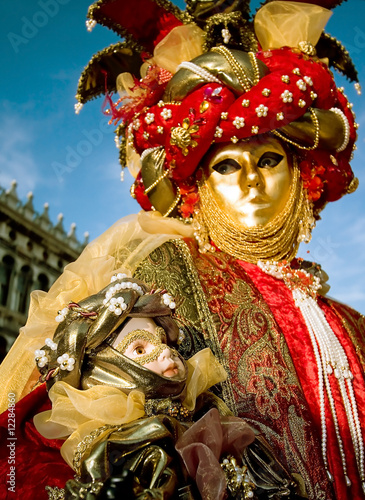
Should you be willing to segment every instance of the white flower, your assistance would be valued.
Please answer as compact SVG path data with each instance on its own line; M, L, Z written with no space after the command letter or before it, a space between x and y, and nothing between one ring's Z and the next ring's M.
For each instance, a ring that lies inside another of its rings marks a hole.
M172 117L172 113L171 109L165 108L164 108L161 113L160 113L162 117L163 117L165 121L166 120L170 119Z
M307 87L306 88L306 84L304 80L303 79L299 79L296 83L296 84L300 90L305 91Z
M147 113L145 117L145 121L147 124L151 124L154 121L155 117L154 113Z
M69 357L69 355L70 354L66 353L57 358L57 362L59 363L61 371L62 370L72 371L74 368L75 360L73 357Z
M55 350L57 349L57 343L53 342L53 340L49 338L46 338L45 343L49 348L50 346L50 349L54 351Z
M219 127L216 127L214 137L220 138L221 136L222 138L223 133L223 129Z
M238 129L243 128L245 125L245 121L243 117L239 117L237 115L233 121L233 125Z
M45 366L48 362L48 359L46 355L44 350L41 350L37 349L34 354L35 360L37 364L38 367L41 368Z
M311 91L310 96L312 100L315 100L318 96L315 92Z
M68 312L68 307L62 309L62 310L58 312L58 314L55 319L57 321L55 322L61 323L65 318Z
M92 19L88 19L87 21L86 19L86 25L87 31L91 32L96 25L97 23L96 21Z
M262 104L260 104L255 110L258 117L267 117L268 107Z
M83 106L83 104L79 102L74 105L76 115L77 114L79 114Z
M135 119L137 120L134 120L132 124L132 128L136 131L138 131L141 125L141 123L139 119Z
M162 297L164 304L168 306L172 309L173 309L177 306L176 305L171 296L167 293L166 293L162 295Z
M285 90L281 95L281 97L284 103L289 103L293 101L293 95L289 90Z
M313 86L313 82L311 78L307 76L304 76L303 78L306 83L310 86Z
M228 44L231 38L231 35L228 29L226 28L225 28L221 30L221 35L222 33L223 40L225 44Z

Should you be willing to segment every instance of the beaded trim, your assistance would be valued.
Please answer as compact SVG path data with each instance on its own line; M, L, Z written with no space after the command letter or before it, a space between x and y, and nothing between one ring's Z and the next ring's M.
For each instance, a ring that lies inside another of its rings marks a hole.
M82 471L80 469L82 460L86 451L97 438L103 433L110 430L116 430L121 426L117 425L105 425L98 428L88 434L83 440L78 443L73 460L73 468L79 478Z
M158 150L163 148L163 146L158 146L156 147L148 148L143 151L140 157L141 162L143 162L146 156L153 152L154 151Z
M245 92L249 91L252 87L258 83L259 79L259 70L257 61L256 56L252 51L248 53L250 60L254 73L254 80L252 81L245 72L245 68L238 62L232 53L227 47L221 45L212 49L212 50L221 54L224 56L230 65L238 81L242 87Z
M317 116L313 108L308 108L315 126L315 135L314 142L313 146L304 146L290 139L282 134L277 130L273 130L272 132L278 137L288 143L300 149L304 150L308 150L308 151L317 149L317 148L319 144L320 134L320 130L319 121Z
M180 401L176 401L172 402L170 398L166 398L164 401L165 404L161 404L161 399L148 399L145 403L145 411L147 416L152 416L160 414L165 414L175 418L180 421L192 421L192 417L194 412L187 409Z
M47 491L48 495L48 500L65 500L65 490L57 487L46 486L45 489Z
M165 213L164 215L163 213L163 217L165 217L169 216L176 207L180 201L181 197L181 194L180 189L177 185L177 194L175 199L172 204Z
M123 273L118 273L117 275L113 275L111 279L111 283L116 283L105 292L105 298L103 301L103 306L108 306L108 310L118 316L119 316L127 309L127 305L124 300L122 296L115 298L114 295L124 290L132 290L136 291L139 295L143 295L144 293L140 285L136 283L131 282L127 281L118 282L116 281L124 280L128 276Z
M204 339L208 341L213 353L223 367L229 373L229 367L226 359L220 347L219 339L207 302L200 280L198 272L195 265L187 243L181 239L174 239L172 242L183 259L192 289L192 294L196 303L197 311L200 324L204 326ZM232 385L229 378L221 384L222 390L222 397L233 413L234 415L238 415L237 408Z
M145 188L144 193L146 195L151 191L164 179L169 175L169 170L165 170L165 172L161 175L147 188Z
M343 142L340 147L336 149L336 152L341 152L345 150L349 142L350 138L350 128L349 123L346 116L345 115L339 108L332 108L329 110L335 113L335 114L339 116L342 122L343 127L344 131L344 137Z
M207 70L191 62L185 61L178 66L176 72L180 69L187 69L191 71L204 80L209 83L213 82L216 83L221 83L221 81L214 75Z
M347 487L351 487L351 481L348 476L347 469L347 463L336 410L336 403L332 394L331 383L337 382L342 399L343 408L345 411L352 441L358 471L364 493L365 489L364 445L356 398L352 383L353 377L347 356L340 342L328 322L323 312L316 301L316 293L319 288L317 280L304 270L299 271L306 278L304 285L294 283L291 275L299 272L291 269L289 264L273 262L259 262L258 266L266 273L280 279L291 289L295 304L301 312L307 327L310 337L317 365L319 384L319 397L322 439L322 455L327 475L330 481L335 481L329 469L327 454L327 432L325 402L325 394L327 394L341 458L342 467ZM312 282L312 287L308 284Z

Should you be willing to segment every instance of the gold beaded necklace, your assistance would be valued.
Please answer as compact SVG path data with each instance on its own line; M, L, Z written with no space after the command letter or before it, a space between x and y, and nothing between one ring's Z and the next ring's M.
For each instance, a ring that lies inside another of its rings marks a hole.
M229 210L220 206L215 197L210 185L203 179L199 185L200 209L195 218L200 225L205 225L211 239L219 249L235 257L251 263L256 263L260 260L273 260L278 261L284 259L290 260L294 258L299 246L299 233L310 229L311 209L301 183L299 169L295 158L293 158L293 180L288 200L282 212L264 226L249 227L240 223L230 214Z

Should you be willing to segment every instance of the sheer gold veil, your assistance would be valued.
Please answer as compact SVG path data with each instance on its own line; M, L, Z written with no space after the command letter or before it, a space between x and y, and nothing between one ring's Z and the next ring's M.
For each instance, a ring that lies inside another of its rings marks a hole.
M128 216L118 221L99 237L88 245L77 260L65 267L64 273L60 276L48 292L36 291L32 292L27 324L20 330L19 336L6 357L0 366L0 380L1 392L0 397L1 411L6 411L9 393L15 393L17 402L32 390L39 376L34 360L34 351L44 344L47 337L52 338L57 325L55 319L57 312L71 301L78 301L99 291L109 283L111 277L117 270L132 275L139 263L155 249L168 240L186 236L192 236L192 229L178 220L163 218L158 212L150 213L141 212L137 215Z

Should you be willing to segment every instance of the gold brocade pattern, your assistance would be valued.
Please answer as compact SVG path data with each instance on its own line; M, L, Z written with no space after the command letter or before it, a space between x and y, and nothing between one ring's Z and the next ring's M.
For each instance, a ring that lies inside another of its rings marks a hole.
M166 288L172 296L176 297L176 309L175 318L184 335L184 341L178 350L186 359L205 347L209 347L228 373L230 371L220 349L215 327L193 262L189 250L184 241L179 239L168 242L157 249L146 259L140 264L134 276L153 286ZM231 410L236 414L236 408L231 385L227 382L223 382L221 396Z
M332 498L322 467L318 437L313 430L306 401L295 370L285 338L267 304L237 259L220 252L200 254L193 241L168 242L151 254L138 268L135 276L159 287L162 283L177 299L176 317L186 336L180 351L184 354L203 345L209 345L225 367L229 366L230 382L225 382L222 397L236 413L265 435L278 457L299 481L301 493L314 500L317 494Z
M45 488L48 494L48 500L65 500L65 493L64 489L61 489L57 487L54 487L46 486L46 488Z
M323 472L318 439L312 427L308 408L285 338L265 300L252 282L250 277L235 258L221 252L202 255L197 252L193 245L189 245L213 319L218 328L217 332L221 348L230 366L230 380L236 401L238 414L265 435L279 457L292 473L299 474L305 485L306 494L312 499L316 498L315 489L325 489L326 479ZM327 498L331 498L331 492L326 490Z

